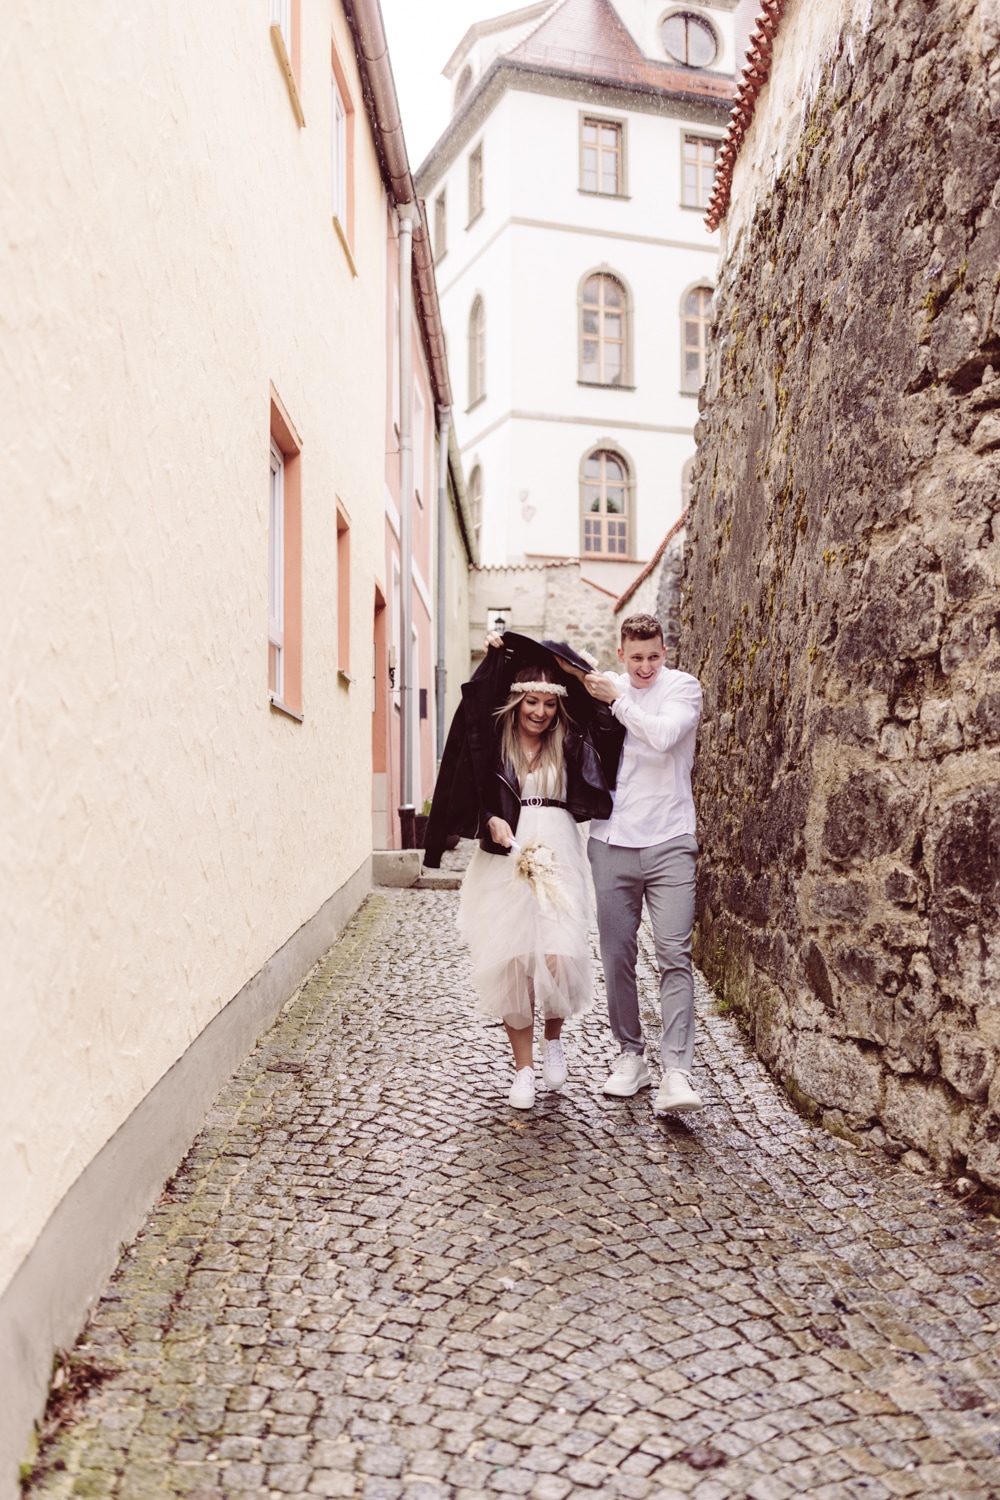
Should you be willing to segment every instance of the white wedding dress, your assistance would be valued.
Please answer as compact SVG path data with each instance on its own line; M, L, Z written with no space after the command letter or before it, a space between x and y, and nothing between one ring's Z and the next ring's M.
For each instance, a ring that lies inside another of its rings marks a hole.
M519 1029L532 1024L532 996L540 1019L565 1018L588 1010L593 1001L593 976L588 934L590 911L584 844L576 824L566 808L522 805L515 837L523 847L535 838L554 852L558 892L554 906L542 903L526 881L515 876L515 854L495 855L476 848L461 887L457 925L470 950L477 993L476 1009ZM528 774L521 798L541 796L533 774Z

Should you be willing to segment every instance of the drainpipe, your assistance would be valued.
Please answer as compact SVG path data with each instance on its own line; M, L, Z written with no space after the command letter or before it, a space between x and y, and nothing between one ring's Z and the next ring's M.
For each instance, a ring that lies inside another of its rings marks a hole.
M397 205L399 231L398 238L400 428L399 434L401 535L400 540L401 587L400 694L401 724L401 780L399 813L402 848L413 848L415 839L413 789L413 733L412 574L413 474L412 403L412 239L414 218L420 218L415 202Z
M437 657L435 676L436 723L436 753L439 766L443 754L445 738L445 707L446 665L445 658L447 593L446 582L446 528L448 500L447 486L448 474L448 442L451 413L450 407L439 407L439 439L437 567L436 608Z

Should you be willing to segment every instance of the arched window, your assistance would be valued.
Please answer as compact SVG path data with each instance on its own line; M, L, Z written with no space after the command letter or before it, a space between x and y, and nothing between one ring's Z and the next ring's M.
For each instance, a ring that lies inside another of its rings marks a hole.
M715 60L718 50L718 42L714 29L705 18L686 12L679 12L667 17L661 24L661 38L666 53L674 60L690 67L708 67Z
M454 109L458 109L471 90L473 78L471 65L466 65L460 74L455 88L454 103Z
M612 275L599 273L587 278L583 284L580 299L580 379L588 383L617 386L627 385L629 365L627 299L624 285Z
M629 553L628 519L630 478L628 466L623 456L614 450L601 448L584 457L581 479L582 511L582 554L588 556L627 557Z
M476 463L470 474L468 484L468 495L474 538L478 548L481 533L482 519L483 484L481 466Z
M706 353L711 320L712 289L705 286L698 286L685 293L682 305L682 392L697 394L705 380L706 366Z
M486 392L485 375L485 311L482 296L477 296L473 302L469 317L468 334L468 404L470 408L484 398Z

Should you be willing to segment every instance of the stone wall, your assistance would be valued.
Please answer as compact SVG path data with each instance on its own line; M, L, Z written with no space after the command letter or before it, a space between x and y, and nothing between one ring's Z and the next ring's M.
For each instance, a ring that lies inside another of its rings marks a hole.
M628 590L622 595L614 606L615 627L620 636L621 622L630 615L642 613L652 614L659 620L663 628L666 666L675 668L679 665L685 559L686 511L670 530L651 561Z
M470 575L470 646L474 659L482 657L482 644L489 613L502 608L507 628L537 639L563 640L596 656L603 670L616 667L616 623L613 611L616 595L583 576L579 560L476 568Z
M807 1111L910 1160L1000 1186L1000 573L1000 119L995 6L970 0L871 0L831 34L826 56L813 55L797 137L767 178L779 122L768 118L768 85L740 157L717 298L716 343L702 406L687 569L682 664L702 677L707 701L696 774L702 847L696 956L727 1001L743 1012L759 1052ZM778 46L774 69L805 67ZM785 23L807 15L806 0L792 0Z

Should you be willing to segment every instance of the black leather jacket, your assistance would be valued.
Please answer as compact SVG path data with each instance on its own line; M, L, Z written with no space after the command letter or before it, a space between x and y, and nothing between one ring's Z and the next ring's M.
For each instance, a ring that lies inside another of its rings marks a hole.
M503 817L516 832L521 804L515 776L501 761L494 711L506 701L515 672L548 659L557 666L556 659L528 638L507 631L500 649L490 649L470 681L462 686L462 700L450 728L436 784L425 838L425 866L438 868L448 834L479 838L482 849L501 855L510 852L490 839L488 825L490 816ZM576 677L559 674L568 691L567 706L572 722L564 741L568 810L577 821L610 816L612 805L610 789L614 788L625 732L606 706L591 698Z
M613 801L598 754L587 736L574 729L568 729L564 739L564 757L566 772L566 808L577 822L610 817ZM510 765L501 765L498 744L495 771L487 787L487 803L480 811L478 828L480 847L490 853L505 855L510 853L509 849L494 842L489 834L488 821L493 816L502 817L516 834L522 802L516 777Z

